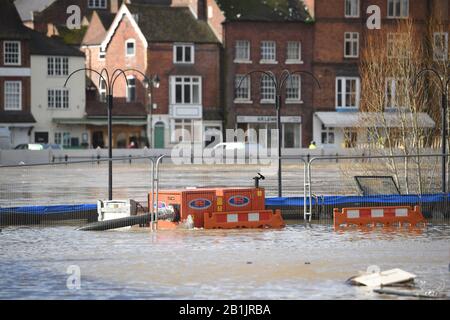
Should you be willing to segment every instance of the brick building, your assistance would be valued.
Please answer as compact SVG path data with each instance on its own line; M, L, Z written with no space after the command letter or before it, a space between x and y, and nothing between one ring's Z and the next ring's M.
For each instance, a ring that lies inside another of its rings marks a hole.
M10 142L12 146L23 143L28 143L35 120L31 112L31 78L30 55L30 45L31 37L27 31L30 30L23 26L21 19L14 6L13 1L1 1L0 4L0 127L6 128L10 136Z
M151 91L145 87L143 78L139 73L127 72L128 88L124 79L119 78L114 87L113 132L113 143L115 147L124 147L133 139L141 144L148 144L155 148L168 147L182 139L193 138L195 120L203 120L202 134L208 130L222 130L222 114L220 86L220 42L207 22L207 17L197 14L187 6L135 4L123 4L116 15L97 50L103 51L91 55L89 65L95 68L106 67L111 73L115 68L128 69L133 68L143 72L147 75L159 75L160 87ZM96 124L91 126L91 132L94 139L106 141L106 105L100 101L104 99L104 86L100 85L97 101L88 101L87 109L88 119L96 120ZM93 74L91 79L94 85L98 84L98 77ZM89 39L93 27L89 27L85 39ZM203 139L200 135L195 139ZM146 130L149 126L153 130Z
M283 70L312 72L313 25L309 23L310 17L300 1L280 1L274 5L268 2L256 1L227 1L217 1L227 18L223 24L225 54L224 69L225 101L227 116L227 128L252 129L268 129L267 137L259 136L260 145L270 145L271 137L271 129L276 129L275 90L274 85L266 75L255 73L244 78L247 73L258 70L273 72L278 78ZM307 76L297 74L292 76L292 81L287 81L282 93L282 103L281 116L283 139L282 144L284 148L296 148L307 147L311 139L311 123L313 108L312 93L313 79ZM238 83L242 83L239 90L235 90Z
M371 88L362 88L360 73L361 54L367 36L371 33L381 33L386 36L385 40L394 49L396 45L395 29L398 22L411 18L421 37L421 41L429 41L427 34L427 20L432 16L437 16L448 24L449 9L448 0L337 0L333 1L321 0L304 0L310 13L314 18L314 52L313 71L320 81L322 89L314 88L314 99L313 138L319 146L328 147L355 147L358 142L364 142L367 134L367 128L357 128L359 119L362 90L371 90ZM366 24L368 16L367 9L369 5L377 5L381 10L381 30L369 30ZM386 94L392 95L399 83L394 79L386 80ZM418 114L424 124L432 128L435 122L426 114ZM446 52L448 57L448 32L445 32ZM392 112L388 117L395 117Z

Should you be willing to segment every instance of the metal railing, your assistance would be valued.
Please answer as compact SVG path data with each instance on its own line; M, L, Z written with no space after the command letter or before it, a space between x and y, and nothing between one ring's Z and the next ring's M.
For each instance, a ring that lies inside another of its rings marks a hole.
M14 220L13 213L17 208L21 208L19 213L30 216L25 219L19 219L18 224L24 220L38 222L42 219L34 216L40 207L56 207L55 215L59 211L58 206L73 206L74 212L69 220L90 220L89 215L94 215L97 209L86 209L78 206L86 204L96 203L97 199L106 198L108 180L106 168L101 166L111 161L118 167L119 171L114 173L114 179L124 182L118 184L115 188L116 197L131 198L140 197L139 201L145 201L150 190L158 200L160 184L160 165L165 155L155 156L119 157L50 163L17 164L0 166L0 217L0 224ZM147 210L151 215L151 228L155 229L158 218L157 208L146 208L141 204L140 209ZM137 192L132 184L139 178L140 185ZM151 166L149 171L146 162L150 161ZM9 215L8 209L11 209L10 219L4 217ZM123 190L132 188L129 192ZM55 221L60 219L54 216Z
M383 204L390 205L400 205L404 204L421 206L427 218L445 220L449 218L450 207L448 201L448 195L441 192L443 182L440 175L441 159L449 154L410 154L406 155L343 156L339 157L328 156L311 158L306 165L307 177L304 184L304 196L306 200L303 205L305 221L310 222L314 220L331 222L333 209L347 206L370 207ZM375 194L365 196L355 180L355 176L375 177L384 176L391 177L400 191L399 195L384 193L382 189L387 187L378 180L378 184L371 187ZM322 200L318 199L319 194ZM334 162L334 166L329 165Z
M165 160L161 177L161 167L163 156L135 156L131 157L118 157L50 163L23 164L0 166L0 208L70 204L95 203L102 198L106 199L108 176L105 164L111 159L115 165L114 176L114 199L133 199L147 203L149 194L155 195L155 206L144 209L152 215L151 225L153 230L158 220L159 193L161 189L179 189L189 187L233 187L252 186L255 174L261 169L266 178L260 186L265 188L268 201L277 196L277 177L274 163L262 165L249 164L229 165L177 165ZM427 218L445 221L450 220L450 203L448 194L441 194L440 164L443 154L416 154L411 155L327 156L283 156L283 194L285 198L281 198L282 205L268 205L269 209L280 207L286 219L303 220L307 222L316 221L327 223L331 222L333 209L345 206L373 206L383 200L388 204L417 204L422 206ZM400 190L400 195L381 194L374 198L363 196L354 176L391 176ZM151 164L151 171L148 167L148 160Z

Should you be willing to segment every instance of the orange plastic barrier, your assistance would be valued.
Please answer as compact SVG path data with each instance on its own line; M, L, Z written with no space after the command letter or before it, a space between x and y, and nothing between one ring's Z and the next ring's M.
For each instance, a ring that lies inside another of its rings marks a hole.
M390 207L365 207L343 208L341 213L336 207L333 214L334 222L334 227L339 228L345 226L357 226L364 227L381 225L387 227L397 224L400 226L403 225L415 226L426 223L426 221L422 214L419 206L412 207L408 206L394 206Z
M281 228L285 226L285 224L282 218L280 210L275 210L275 214L272 210L261 210L257 211L248 211L224 212L204 213L204 229L223 229L246 228Z

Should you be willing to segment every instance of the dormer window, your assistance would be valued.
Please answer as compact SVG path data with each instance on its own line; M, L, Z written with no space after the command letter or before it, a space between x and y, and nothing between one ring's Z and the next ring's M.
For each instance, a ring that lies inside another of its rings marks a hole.
M190 63L190 64L194 63L194 45L192 44L174 44L173 55L174 55L173 60L174 63Z
M88 0L88 8L91 9L105 9L107 8L106 1L107 0Z

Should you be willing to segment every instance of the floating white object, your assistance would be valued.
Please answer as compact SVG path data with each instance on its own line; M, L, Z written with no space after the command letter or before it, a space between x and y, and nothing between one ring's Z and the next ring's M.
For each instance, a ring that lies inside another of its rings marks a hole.
M397 268L395 269L387 270L387 271L371 273L356 277L351 279L352 283L360 285L364 285L370 287L378 287L392 285L412 281L417 277L413 274Z

